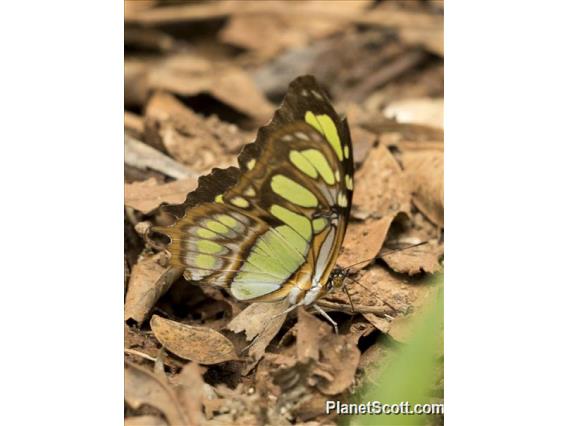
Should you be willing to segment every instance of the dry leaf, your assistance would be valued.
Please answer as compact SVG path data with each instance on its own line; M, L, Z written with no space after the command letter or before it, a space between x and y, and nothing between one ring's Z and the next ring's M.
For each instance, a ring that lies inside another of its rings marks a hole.
M146 404L154 407L160 410L166 417L170 425L194 426L190 421L190 417L178 400L175 390L170 384L143 368L129 362L125 362L125 399L128 404L135 409L137 409Z
M302 307L298 311L297 335L296 339L297 353L298 360L303 361L310 359L317 360L319 359L320 341L322 337L331 331L330 326L318 320L315 316L308 313Z
M192 111L170 94L159 92L151 98L146 108L145 117L146 140L150 141L152 145L162 147L176 160L188 166L197 173L203 174L210 171L212 167L224 167L236 165L236 154L245 143L249 142L251 135L243 133L233 124L223 122L214 116L206 118Z
M165 420L160 417L149 415L145 415L141 416L137 416L125 418L124 426L169 426Z
M357 165L363 162L367 156L368 152L373 146L377 141L377 136L374 134L362 128L363 127L355 126L351 131L351 136L353 144L353 152L354 161Z
M371 149L362 167L355 174L355 183L353 199L354 206L363 217L371 215L380 217L393 216L402 211L409 212L411 196L409 189L399 165L392 155L384 145Z
M210 328L190 326L153 315L150 321L151 329L158 340L167 350L184 359L194 361L200 364L210 365L237 359L239 358L231 341L220 333Z
M163 90L183 96L195 96L201 94L208 94L236 110L261 122L265 122L272 115L273 107L265 98L261 91L257 88L250 76L240 68L234 65L225 63L214 63L202 57L186 54L181 54L168 58L148 71L146 85L149 90Z
M153 63L153 61L129 58L125 57L124 66L124 99L125 107L136 107L144 104L148 91L147 78L147 74Z
M344 17L359 14L373 2L366 0L336 0L332 2L317 0L306 0L301 2L277 1L265 2L259 10L257 2L237 2L241 8L248 8L256 13L246 14L240 13L232 16L227 25L220 33L221 40L227 43L251 50L265 60L274 56L281 51L305 46L312 41L326 37L346 27L347 23Z
M219 0L214 2L189 2L167 6L163 5L160 7L152 7L149 5L145 7L130 8L129 13L125 13L125 21L128 23L140 23L146 25L161 25L171 23L198 21L210 19L221 18L233 12L236 5L229 1ZM126 3L145 3L142 1L130 1Z
M439 227L444 227L444 165L443 152L437 151L425 151L423 152L409 152L403 154L402 159L408 181L413 193L413 201L417 208L430 220Z
M344 267L352 266L352 270L358 270L363 268L374 261L384 242L394 217L390 215L381 219L368 219L364 222L360 223L355 222L349 223L339 258L336 262Z
M124 124L125 132L128 133L137 139L141 139L143 137L144 127L143 117L128 111L124 111Z
M157 0L140 0L136 1L126 1L124 4L124 17L125 21L130 20L128 19L134 18L141 12L152 9L157 3Z
M187 194L195 189L197 185L197 181L192 178L170 182L165 184L159 184L154 177L142 182L134 182L129 184L125 184L124 195L125 193L125 205L146 214L148 214L158 208L162 203L175 204L181 204L186 198Z
M363 316L378 330L385 334L387 334L390 329L391 323L385 318L378 317L377 315L370 313L364 313Z
M392 102L384 109L383 113L388 118L394 119L400 123L405 123L420 124L442 129L444 128L444 103L443 99L420 98L414 99L403 99Z
M399 273L405 273L412 276L423 272L430 273L438 272L441 268L439 260L443 252L443 245L433 242L427 244L396 251L392 253L383 255L382 258L390 268Z
M317 387L324 395L336 395L341 393L347 389L353 384L355 374L361 354L352 336L348 335L341 335L330 333L322 339L320 347L321 358L317 365L319 372L316 371L320 378Z
M237 315L226 327L235 333L245 332L246 340L249 341L257 337L248 349L248 355L252 358L252 362L244 371L249 372L263 356L268 345L281 328L286 319L286 315L281 314L289 305L288 299L285 299L279 302L267 303L253 303Z
M406 314L411 306L416 306L429 294L431 287L428 283L414 282L407 280L399 274L395 274L385 266L380 265L376 265L366 271L361 271L362 275L357 279L363 286L359 286L355 282L350 289L350 292L361 298L362 302L368 304L381 304L384 302L394 307L398 313Z
M396 29L401 39L408 45L418 45L433 53L443 57L444 53L443 32L443 16L420 11L406 10L404 2L382 2L379 6L365 14L364 19L367 24L384 26Z
M187 414L192 425L199 425L203 424L204 418L202 411L203 401L205 397L205 391L206 385L202 377L199 365L195 363L188 363L183 368L181 372L172 379L172 382L175 378L175 386L177 399Z
M128 285L124 310L125 320L132 319L140 324L144 321L152 308L157 301L170 287L173 282L181 276L182 270L171 267L162 266L165 262L164 254L161 253L144 259L140 261L133 267Z

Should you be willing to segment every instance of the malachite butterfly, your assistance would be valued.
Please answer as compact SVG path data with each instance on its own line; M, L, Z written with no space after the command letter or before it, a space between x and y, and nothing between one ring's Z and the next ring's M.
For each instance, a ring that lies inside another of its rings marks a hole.
M352 201L354 164L352 145L346 119L341 120L313 76L301 76L291 83L282 104L268 124L259 129L256 140L244 147L238 158L239 167L213 170L211 174L200 178L198 188L189 194L183 204L163 207L178 219L171 227L156 227L152 229L169 237L170 265L184 269L185 279L200 284L226 287L236 299L249 302L289 300L291 306L310 305L335 287L340 287L343 282L342 270L334 268L346 230Z

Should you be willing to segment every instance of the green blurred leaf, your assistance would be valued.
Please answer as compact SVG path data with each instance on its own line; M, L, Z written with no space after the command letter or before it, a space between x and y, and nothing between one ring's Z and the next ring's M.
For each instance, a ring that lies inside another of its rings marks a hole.
M416 404L425 404L434 402L431 397L431 392L442 366L438 356L442 353L443 337L443 272L434 277L432 284L439 287L431 301L419 312L415 314L412 323L412 333L410 339L394 354L380 374L373 381L380 385L366 388L358 400L361 404L370 401L379 401L383 404L398 404L408 400L410 409ZM354 426L371 425L375 426L388 425L424 425L428 420L432 420L432 415L381 415L356 415L351 417L350 424Z

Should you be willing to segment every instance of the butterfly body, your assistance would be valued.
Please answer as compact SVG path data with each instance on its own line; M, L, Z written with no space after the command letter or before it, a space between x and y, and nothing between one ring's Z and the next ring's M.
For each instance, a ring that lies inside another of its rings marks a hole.
M170 264L184 269L184 278L202 285L215 285L227 288L236 299L251 302L267 302L288 299L291 305L310 305L335 287L337 275L332 274L346 229L350 210L353 185L353 169L352 148L346 120L340 120L327 98L312 76L303 76L293 81L283 102L268 125L259 129L256 141L244 147L239 157L239 168L215 169L210 175L200 178L198 188L190 194L182 205L164 207L178 219L171 227L154 227L155 231L166 234L169 238Z

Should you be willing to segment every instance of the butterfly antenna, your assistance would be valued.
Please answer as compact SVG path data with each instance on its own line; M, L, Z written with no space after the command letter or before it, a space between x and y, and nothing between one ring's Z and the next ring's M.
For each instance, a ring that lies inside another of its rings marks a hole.
M368 259L363 260L347 266L342 269L347 269L354 266L376 259L383 257L383 256L393 254L393 253L405 250L423 245L428 243L428 241L422 241L422 242L405 247L394 249L388 250L387 252L383 253L379 253L378 255Z

